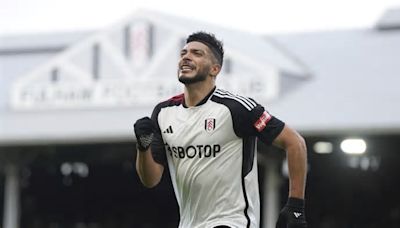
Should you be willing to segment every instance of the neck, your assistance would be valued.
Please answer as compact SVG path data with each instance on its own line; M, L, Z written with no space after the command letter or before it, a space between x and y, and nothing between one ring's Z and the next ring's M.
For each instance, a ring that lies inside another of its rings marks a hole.
M215 83L208 83L201 82L192 84L188 85L185 85L184 93L185 103L187 107L191 107L195 106L205 97L210 93L215 86Z

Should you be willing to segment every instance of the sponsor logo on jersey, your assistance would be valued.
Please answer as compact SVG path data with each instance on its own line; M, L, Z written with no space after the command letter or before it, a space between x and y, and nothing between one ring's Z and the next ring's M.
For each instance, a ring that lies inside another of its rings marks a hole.
M221 146L219 144L209 145L191 145L186 147L178 146L171 146L166 143L165 145L166 149L170 154L171 157L179 158L182 159L187 158L191 159L196 158L203 158L216 157L221 150Z
M215 128L216 119L214 118L207 118L205 121L205 130L208 132L212 132Z
M266 111L264 111L262 115L259 118L254 124L254 127L258 130L256 131L261 132L267 125L267 124L271 119L272 118L270 114Z

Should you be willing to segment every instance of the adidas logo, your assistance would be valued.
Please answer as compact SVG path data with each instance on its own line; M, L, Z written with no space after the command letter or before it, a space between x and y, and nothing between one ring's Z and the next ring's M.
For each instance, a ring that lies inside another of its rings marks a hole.
M162 132L164 133L168 133L172 134L173 132L171 124L167 129Z
M297 218L299 218L302 214L303 213L294 212L294 216Z

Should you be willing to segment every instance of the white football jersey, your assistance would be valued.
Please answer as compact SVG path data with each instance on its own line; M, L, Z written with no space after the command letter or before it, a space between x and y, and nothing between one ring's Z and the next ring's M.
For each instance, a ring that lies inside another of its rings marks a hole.
M210 228L221 225L237 228L259 228L260 208L256 148L256 137L269 145L282 130L284 126L283 122L272 116L251 98L235 95L220 89L215 89L195 107L185 107L183 93L157 105L153 111L152 118L156 123L159 133L151 146L154 159L161 164L168 166L173 186L180 210L180 228Z

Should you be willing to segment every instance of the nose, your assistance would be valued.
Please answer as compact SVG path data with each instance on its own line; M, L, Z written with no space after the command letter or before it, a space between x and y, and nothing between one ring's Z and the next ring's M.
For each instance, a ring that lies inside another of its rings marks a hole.
M182 55L181 58L181 59L185 61L186 60L190 60L190 54L188 53L186 53Z
M180 64L185 64L186 62L186 64L191 62L193 60L189 57L191 56L187 54L183 54L185 55L182 55L180 60Z

